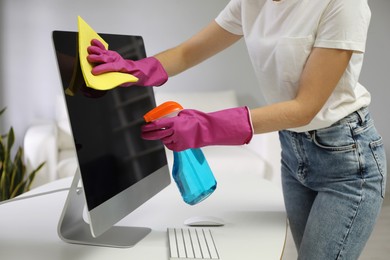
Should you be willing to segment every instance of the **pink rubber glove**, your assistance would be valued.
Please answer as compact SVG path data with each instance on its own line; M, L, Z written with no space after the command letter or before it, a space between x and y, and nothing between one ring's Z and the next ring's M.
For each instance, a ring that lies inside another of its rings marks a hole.
M192 148L197 148L210 145L240 145L249 143L253 135L253 131L248 108L246 107L238 107L210 113L206 113L195 110L187 109L181 110L177 116L168 118L163 118L147 124L142 127L142 138L149 140L161 140L167 148L176 151L180 151Z
M126 83L120 86L129 86L133 85L144 86L159 86L167 82L168 76L162 65L156 58L152 57L145 58L137 61L129 60L125 60L120 54L115 51L107 50L103 44L98 39L93 39L87 50L89 54L86 59L91 63L97 64L92 70L92 74L97 75L108 72L122 72L131 74L139 79L137 83Z

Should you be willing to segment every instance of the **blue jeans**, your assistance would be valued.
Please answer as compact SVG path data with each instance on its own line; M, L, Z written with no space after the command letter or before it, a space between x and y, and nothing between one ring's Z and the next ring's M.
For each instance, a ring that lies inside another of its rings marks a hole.
M367 108L363 108L327 128L301 133L286 131L279 132L282 149L282 183L286 209L293 238L298 251L298 259L318 260L337 259L358 259L372 231L380 211L385 193L386 171L386 158L381 136L377 133Z

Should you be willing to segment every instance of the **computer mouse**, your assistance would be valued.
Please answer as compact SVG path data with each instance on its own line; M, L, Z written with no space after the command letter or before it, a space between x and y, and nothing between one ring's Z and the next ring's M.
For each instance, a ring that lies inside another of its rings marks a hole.
M188 226L222 226L226 223L221 219L216 217L210 216L195 216L189 218L184 221L184 224Z

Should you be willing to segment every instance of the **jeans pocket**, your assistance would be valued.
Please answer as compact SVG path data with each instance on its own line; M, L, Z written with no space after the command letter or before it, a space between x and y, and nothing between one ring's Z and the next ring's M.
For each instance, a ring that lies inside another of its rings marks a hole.
M375 159L378 170L380 173L382 178L381 183L381 195L383 199L385 197L386 185L387 173L386 156L382 138L380 137L379 139L370 143L370 147L373 155Z
M329 152L342 152L351 151L356 149L356 142L352 136L351 130L348 124L341 124L322 129L313 131L311 135L313 141L316 146L320 148Z

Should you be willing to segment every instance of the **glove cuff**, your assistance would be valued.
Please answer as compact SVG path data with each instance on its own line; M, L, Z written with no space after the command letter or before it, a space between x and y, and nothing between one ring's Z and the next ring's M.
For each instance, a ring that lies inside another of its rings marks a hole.
M249 135L247 139L244 143L245 144L249 144L253 137L254 133L254 129L251 116L250 110L247 106L243 107L246 109L247 115L248 124L250 129L250 134L248 131Z
M143 59L144 62L148 63L151 70L151 71L147 74L151 76L146 80L148 85L155 86L160 86L167 82L168 78L168 75L161 63L158 59L152 56L147 58Z
M248 144L251 140L254 133L249 111L248 107L235 107L237 108L232 108L214 112L208 114L208 118L210 135L210 144L231 145L239 145ZM207 140L205 144L208 144Z

